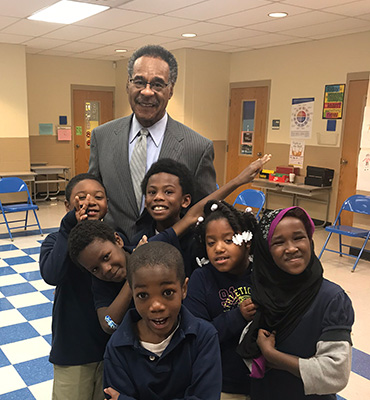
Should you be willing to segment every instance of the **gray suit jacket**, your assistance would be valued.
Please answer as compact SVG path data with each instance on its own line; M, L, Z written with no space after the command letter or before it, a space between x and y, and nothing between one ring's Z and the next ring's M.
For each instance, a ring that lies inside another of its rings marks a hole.
M89 171L101 179L107 191L108 201L108 213L104 220L117 230L122 231L130 240L135 232L135 223L139 216L139 212L137 207L131 178L128 153L128 141L132 115L111 121L94 129L92 133L89 164ZM213 144L211 140L205 138L184 125L168 117L168 121L159 158L170 158L183 163L188 167L195 179L195 202L204 197L216 189L216 176L213 164L214 154Z

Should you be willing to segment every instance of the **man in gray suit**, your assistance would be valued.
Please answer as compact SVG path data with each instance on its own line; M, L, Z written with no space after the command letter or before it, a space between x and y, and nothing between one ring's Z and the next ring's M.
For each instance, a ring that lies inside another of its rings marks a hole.
M106 188L109 201L108 212L105 220L117 230L123 233L130 239L135 232L135 224L144 208L143 200L139 197L138 202L134 190L135 181L132 177L133 168L130 164L136 143L139 139L143 128L147 128L146 163L146 171L160 158L171 158L185 164L194 176L195 182L195 198L192 200L197 201L216 189L216 178L213 164L214 154L213 143L184 125L174 120L167 114L166 109L169 100L172 96L177 76L177 63L173 54L160 46L148 45L137 50L131 57L128 63L128 79L126 88L133 114L127 117L116 119L98 127L92 131L89 166L89 171L102 179Z

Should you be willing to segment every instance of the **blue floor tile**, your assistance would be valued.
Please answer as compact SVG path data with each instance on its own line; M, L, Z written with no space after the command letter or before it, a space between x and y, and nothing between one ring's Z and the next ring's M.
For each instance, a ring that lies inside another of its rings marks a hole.
M47 297L50 301L54 301L54 297L55 289L47 289L49 290L45 290L41 291L42 294Z
M12 236L15 238L17 237L28 236L39 235L40 233L41 232L37 229L31 230L25 230L21 229L23 230L12 232ZM57 227L53 227L55 228L42 229L44 235L50 233L58 231L59 228ZM0 239L10 239L8 232L3 234L0 234Z
M43 337L51 346L52 342L52 334L47 334L49 335L44 335Z
M18 248L13 244L6 244L4 245L0 245L0 252L6 251L17 250Z
M53 379L53 368L52 364L48 360L48 356L46 356L41 358L35 359L18 364L15 364L14 367L18 373L28 386L36 384Z
M29 263L34 263L35 261L34 259L28 256L21 256L17 257L7 258L2 259L9 265L15 265Z
M337 396L337 400L346 400L346 399L338 395Z
M47 303L39 304L31 306L19 308L18 311L29 321L46 317L50 316L52 312L53 304L50 302Z
M11 296L15 295L28 293L37 291L30 283L26 282L22 283L0 287L0 291L6 296Z
M13 274L17 273L16 272L13 268L5 266L6 267L0 267L0 276L8 275Z
M22 249L23 253L24 252L29 255L38 254L40 253L40 247L32 247L34 248Z
M370 355L359 350L355 348L353 348L352 353L352 371L361 376L369 380L370 380Z
M42 279L40 272L40 271L36 270L38 271L33 271L22 273L19 274L24 278L29 281L39 280Z
M5 298L0 298L0 311L4 311L7 310L12 309L15 307Z
M11 364L7 357L5 355L0 348L0 368Z
M1 327L0 330L0 345L2 345L19 341L39 336L41 335L28 323L26 322L9 326Z
M24 388L19 390L3 394L4 395L0 395L0 400L35 400L35 398L32 394L28 388Z

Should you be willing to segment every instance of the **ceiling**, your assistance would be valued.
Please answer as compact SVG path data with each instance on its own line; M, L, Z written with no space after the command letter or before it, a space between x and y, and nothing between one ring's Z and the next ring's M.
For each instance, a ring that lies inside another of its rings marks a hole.
M129 57L136 48L146 44L159 44L171 50L187 48L228 52L235 52L316 40L370 30L370 0L172 0L85 0L85 2L111 6L109 10L70 25L65 25L27 20L27 17L39 10L57 2L59 0L0 0L0 43L18 44L25 45L27 53L92 59L113 60ZM280 19L269 18L267 13L283 11L288 13L288 17ZM198 37L185 39L181 37L181 33L196 33ZM116 53L115 49L127 49L127 53Z

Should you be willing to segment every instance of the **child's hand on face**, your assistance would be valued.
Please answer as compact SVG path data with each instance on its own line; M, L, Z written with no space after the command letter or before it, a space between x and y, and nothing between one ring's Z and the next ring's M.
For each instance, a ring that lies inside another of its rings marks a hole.
M74 207L76 211L75 213L77 221L78 222L87 219L88 215L87 215L86 211L88 207L90 196L90 194L87 194L86 198L84 201L80 201L80 200L79 196L76 196L74 200Z
M250 321L252 320L255 314L257 309L257 305L256 305L252 302L251 298L248 298L244 300L239 304L240 311L242 315L245 320Z
M118 400L118 398L120 394L120 393L113 389L114 388L109 387L104 389L104 392L110 396L110 399L114 400ZM106 398L105 400L107 400Z

